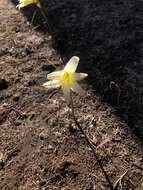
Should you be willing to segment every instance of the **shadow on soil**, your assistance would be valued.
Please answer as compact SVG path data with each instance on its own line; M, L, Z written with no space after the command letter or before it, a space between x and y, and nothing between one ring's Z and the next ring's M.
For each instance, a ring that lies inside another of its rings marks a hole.
M109 1L103 0L79 0L81 1L73 0L49 0L44 1L43 5L47 13L48 18L53 29L52 34L55 41L54 46L65 60L66 62L72 55L77 55L81 57L81 62L79 70L89 74L89 78L88 82L92 85L96 92L96 94L100 96L102 100L107 102L115 108L116 114L125 120L138 137L143 137L143 10L143 4L142 0L119 0L117 1L113 0ZM42 17L37 9L33 24L41 31L45 31ZM23 13L30 21L35 10L34 6L23 9ZM13 0L15 4L17 2Z

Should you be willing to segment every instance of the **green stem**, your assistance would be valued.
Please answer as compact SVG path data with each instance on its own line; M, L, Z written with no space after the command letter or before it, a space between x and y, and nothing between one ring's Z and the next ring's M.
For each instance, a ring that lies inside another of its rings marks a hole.
M94 156L98 164L102 171L102 172L104 175L108 183L111 190L113 190L113 186L106 171L105 171L103 166L99 158L98 157L98 156L95 151L93 144L92 144L84 131L78 122L75 116L74 109L73 101L72 96L72 92L70 92L71 105L72 115L74 121L76 125L80 131L83 135L88 145L91 149Z
M46 14L44 9L41 4L40 0L37 0L37 6L40 10L42 15L45 20L47 27L48 30L50 34L54 36L54 32L53 34L52 31L51 27L49 23L49 20L47 18L47 14ZM61 57L63 64L64 62L64 60L62 56Z
M35 10L32 16L31 23L33 26L34 21L37 11L38 10Z
M42 15L45 20L47 27L49 31L50 34L52 32L51 28L49 24L49 22L47 18L47 16L44 9L41 4L40 0L37 0L37 8L38 6Z

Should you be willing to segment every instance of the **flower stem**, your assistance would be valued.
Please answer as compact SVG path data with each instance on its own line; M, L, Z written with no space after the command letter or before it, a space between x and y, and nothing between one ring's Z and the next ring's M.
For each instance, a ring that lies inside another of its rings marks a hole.
M50 34L52 32L51 28L49 24L49 20L48 22L47 16L43 7L41 4L40 0L37 0L37 7L39 8L42 15L45 20L47 27L49 31Z
M98 159L98 155L96 153L93 145L90 141L86 134L77 120L75 116L73 101L72 96L72 92L70 92L70 98L71 102L70 102L71 104L72 116L75 123L78 128L83 135L88 145L91 149L94 156L98 164L102 171L102 172L104 175L109 185L110 189L111 190L113 190L113 186L106 171L105 171L103 166L99 158Z
M53 36L54 36L54 33L51 28L51 24L48 24L51 22L47 19L47 15L44 8L43 7L40 1L41 0L37 0L37 7L39 8L42 15L45 20L48 32ZM64 64L64 59L61 54L61 59Z

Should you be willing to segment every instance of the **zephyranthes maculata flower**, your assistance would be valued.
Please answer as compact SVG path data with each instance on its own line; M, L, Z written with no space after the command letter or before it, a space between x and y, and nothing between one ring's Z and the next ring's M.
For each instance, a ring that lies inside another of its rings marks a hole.
M77 93L82 94L84 92L80 86L77 82L87 77L88 75L85 73L77 73L75 72L77 68L79 60L79 57L75 56L73 56L66 65L63 70L59 71L56 71L51 73L47 75L47 79L51 80L43 84L43 86L49 89L51 89L61 87L63 91L65 98L69 103L70 101L70 92L71 90Z
M19 3L16 7L20 9L21 8L22 8L31 4L37 4L35 5L39 6L39 1L37 0L19 0Z

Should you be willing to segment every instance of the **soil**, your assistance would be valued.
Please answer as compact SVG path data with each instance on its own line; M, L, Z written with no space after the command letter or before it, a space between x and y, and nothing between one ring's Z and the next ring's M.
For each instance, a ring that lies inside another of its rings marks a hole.
M143 125L143 71L143 4L141 0L133 1L124 0L107 2L103 0L99 2L98 1L54 0L43 1L43 5L47 13L51 28L50 35L46 33L46 27L42 17L38 11L33 23L34 27L30 24L33 12L35 7L31 6L24 9L22 13L28 17L26 18L8 1L0 0L0 189L7 190L108 190L109 186L100 168L84 138L73 122L69 108L66 103L60 90L55 90L49 91L41 86L46 80L46 75L51 72L63 68L62 59L65 63L72 55L77 55L81 58L78 70L89 74L88 80L81 84L86 92L84 98L74 94L74 102L76 117L91 141L95 145L95 149L112 183L115 184L120 176L121 179L117 189L132 190L143 190L143 151L142 147Z

